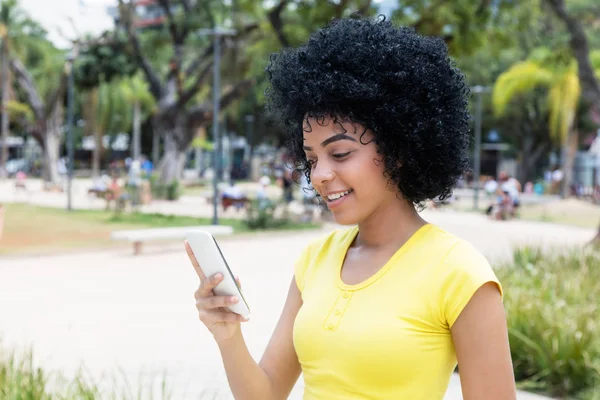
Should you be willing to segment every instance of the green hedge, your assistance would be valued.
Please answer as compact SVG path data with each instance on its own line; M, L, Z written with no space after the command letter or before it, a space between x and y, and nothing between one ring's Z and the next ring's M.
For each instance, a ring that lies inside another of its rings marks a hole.
M522 388L537 390L561 398L600 399L600 252L589 249L548 253L538 249L526 248L515 251L513 263L498 268L496 272L504 287L511 348L516 378Z

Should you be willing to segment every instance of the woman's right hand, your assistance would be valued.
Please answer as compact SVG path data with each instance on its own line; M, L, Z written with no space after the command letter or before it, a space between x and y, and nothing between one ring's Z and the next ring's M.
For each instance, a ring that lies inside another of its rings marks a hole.
M189 245L186 240L185 246L188 256L200 278L201 282L199 287L195 293L196 307L198 311L199 318L210 331L218 343L225 341L231 338L239 329L241 322L247 321L244 317L228 310L226 307L235 304L241 300L235 296L219 296L214 294L212 290L222 281L223 277L220 273L209 277L205 277ZM236 278L239 286L240 281Z

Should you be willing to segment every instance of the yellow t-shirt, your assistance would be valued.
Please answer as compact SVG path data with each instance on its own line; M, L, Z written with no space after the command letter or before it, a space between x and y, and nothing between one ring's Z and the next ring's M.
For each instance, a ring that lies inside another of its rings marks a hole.
M345 285L340 278L341 267L347 250L358 233L358 227L336 231L324 238L311 243L300 257L295 266L295 278L302 295L303 303L294 323L293 341L303 372L305 384L304 400L396 399L425 400L443 399L451 375L457 363L450 329L476 290L486 282L496 282L501 294L502 288L487 260L469 244L433 225L428 224L419 229L387 262L376 274L356 285Z

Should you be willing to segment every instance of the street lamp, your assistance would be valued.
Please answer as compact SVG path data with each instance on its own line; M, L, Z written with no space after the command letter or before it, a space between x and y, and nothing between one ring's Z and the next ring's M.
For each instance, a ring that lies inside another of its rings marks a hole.
M471 89L477 95L476 99L475 124L475 142L473 158L474 162L473 174L474 190L474 202L473 207L476 212L479 208L479 183L480 175L481 153L481 140L482 118L482 94L491 92L491 88L478 85Z
M73 140L74 100L74 89L73 66L75 58L75 51L71 50L67 55L68 91L68 105L67 128L67 154L68 158L67 167L67 210L72 210L72 190L74 147Z
M219 128L219 123L220 83L220 77L221 37L235 35L236 30L219 27L212 29L202 29L198 30L198 35L210 35L214 36L214 50L213 79L213 137L215 145L214 149L213 166L213 219L212 221L213 225L218 225L218 173L220 169L221 144Z

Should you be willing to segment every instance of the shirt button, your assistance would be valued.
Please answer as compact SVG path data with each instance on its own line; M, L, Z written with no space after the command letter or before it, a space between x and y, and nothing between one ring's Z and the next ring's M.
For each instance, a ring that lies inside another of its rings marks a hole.
M351 295L349 293L345 291L345 292L342 293L343 298L347 298Z
M341 310L340 309L336 309L334 313L336 315L340 315L341 314Z
M327 329L332 330L334 326L334 324L330 322L329 324L328 322Z

